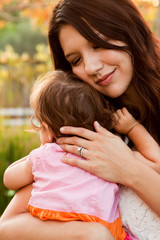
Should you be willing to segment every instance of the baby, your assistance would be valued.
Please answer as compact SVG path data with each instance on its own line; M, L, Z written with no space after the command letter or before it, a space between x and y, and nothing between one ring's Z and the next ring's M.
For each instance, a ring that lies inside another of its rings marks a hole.
M63 136L59 129L63 126L68 125L77 127L84 127L94 131L93 125L94 121L98 121L101 125L111 131L114 129L121 134L127 135L134 144L137 151L133 151L137 158L143 161L150 158L150 153L154 148L155 154L159 154L159 147L154 140L142 125L138 123L128 111L124 108L115 112L110 104L103 96L90 86L75 77L60 71L57 71L49 73L39 80L37 80L33 88L30 100L38 124L36 127L33 119L32 122L34 129L40 131L41 147L32 151L27 157L12 165L6 170L4 177L5 184L8 188L17 189L33 182L33 188L30 200L28 204L28 209L32 215L44 220L72 221L77 220L93 222L98 222L106 226L116 240L124 240L135 239L131 233L139 238L139 236L124 222L128 233L125 232L122 225L118 207L119 199L119 187L117 184L105 181L81 169L65 164L61 161L62 157L66 156L74 158L80 158L83 162L85 159L80 157L63 151L60 146L56 143L56 139ZM125 219L126 214L123 208L123 202L122 195L120 203L120 208L122 211L122 218Z
M73 221L77 220L91 222L97 222L103 224L108 230L110 236L107 240L115 239L118 240L129 240L134 238L123 229L118 207L119 197L119 188L118 184L105 181L79 168L73 167L62 162L62 157L67 156L81 159L81 161L85 161L84 158L66 152L56 143L56 139L63 136L60 131L61 127L67 125L83 127L94 131L93 122L97 121L105 128L112 130L115 124L114 110L109 103L103 96L90 86L75 77L60 71L47 73L41 80L37 80L33 88L30 100L34 113L34 117L32 121L34 129L40 131L40 136L42 145L38 148L32 151L29 155L19 162L15 163L8 168L5 173L4 178L5 185L9 188L13 189L17 189L34 181L31 196L28 205L28 209L32 215L43 220Z

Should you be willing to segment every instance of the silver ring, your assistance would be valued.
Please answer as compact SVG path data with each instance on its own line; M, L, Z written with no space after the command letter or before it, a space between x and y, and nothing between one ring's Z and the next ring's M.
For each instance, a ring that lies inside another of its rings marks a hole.
M83 151L86 149L83 147L78 147L78 155L81 157L83 157Z

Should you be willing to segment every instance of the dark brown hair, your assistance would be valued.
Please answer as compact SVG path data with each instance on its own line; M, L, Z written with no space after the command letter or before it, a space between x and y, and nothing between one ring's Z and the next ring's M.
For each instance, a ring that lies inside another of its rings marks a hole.
M144 117L140 112L138 117L153 137L160 143L160 66L160 52L159 43L147 25L136 7L131 0L62 0L57 5L54 10L50 21L49 32L48 34L51 51L56 69L61 69L67 71L71 71L71 67L65 58L59 40L59 32L62 26L66 24L70 24L88 40L93 43L101 47L108 49L115 49L129 52L131 54L133 63L133 82L137 91L145 106L145 113ZM106 38L123 41L127 45L122 47L113 45L107 42ZM119 99L112 100L116 107L122 107ZM126 106L134 116L138 109L131 110L130 106Z
M39 123L45 122L53 131L56 137L62 136L59 130L62 126L69 125L67 126L83 127L94 131L93 125L94 121L98 121L102 126L108 129L112 129L114 124L113 115L113 109L105 98L93 88L89 85L81 81L76 77L74 75L68 74L62 71L56 71L54 72L50 72L45 75L37 80L34 85L32 91L30 99L31 106L35 112L35 116Z

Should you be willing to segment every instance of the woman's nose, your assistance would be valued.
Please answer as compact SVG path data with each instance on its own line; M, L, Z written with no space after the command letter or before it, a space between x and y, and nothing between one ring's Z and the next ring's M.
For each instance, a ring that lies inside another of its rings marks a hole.
M85 60L84 62L85 66L85 70L87 74L92 75L94 75L98 73L100 69L101 70L103 68L103 64L96 56L90 55L91 56L87 55Z

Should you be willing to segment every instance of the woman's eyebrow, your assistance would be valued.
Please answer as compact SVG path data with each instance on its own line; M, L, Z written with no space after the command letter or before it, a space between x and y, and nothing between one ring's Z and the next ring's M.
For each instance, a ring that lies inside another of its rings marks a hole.
M65 55L65 57L66 59L70 57L70 56L75 54L76 53L72 52Z

